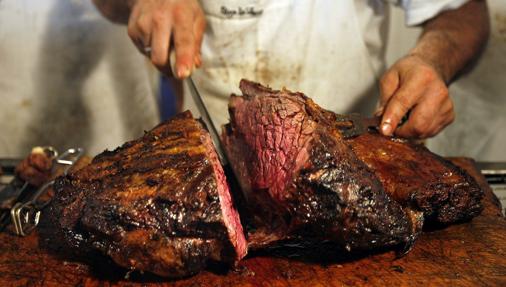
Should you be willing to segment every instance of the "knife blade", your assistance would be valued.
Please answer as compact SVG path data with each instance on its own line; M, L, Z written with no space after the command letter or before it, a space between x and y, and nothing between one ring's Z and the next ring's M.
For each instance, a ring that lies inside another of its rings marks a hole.
M210 135L218 155L220 161L223 166L227 165L228 161L226 157L220 137L218 132L211 118L204 102L193 80L191 75L184 79L184 81L187 86L189 90L193 100L201 116L202 121L204 122ZM170 55L170 63L173 75L176 75L175 66L175 54L174 50L171 50Z
M188 76L185 80L194 101L200 113L202 120L205 124L211 136L211 138L215 146L219 158L222 165L226 165L228 162L225 155L223 148L222 142L221 142L219 134L214 124L204 103L200 94L197 89L195 84L191 76Z

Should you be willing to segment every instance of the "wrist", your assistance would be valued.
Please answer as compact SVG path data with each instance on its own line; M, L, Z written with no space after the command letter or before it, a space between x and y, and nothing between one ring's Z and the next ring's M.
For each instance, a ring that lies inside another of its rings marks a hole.
M434 69L435 72L437 73L441 80L443 80L447 85L450 81L451 77L446 71L445 67L438 61L433 59L428 55L419 52L414 49L414 50L410 51L407 57L411 57L415 58Z

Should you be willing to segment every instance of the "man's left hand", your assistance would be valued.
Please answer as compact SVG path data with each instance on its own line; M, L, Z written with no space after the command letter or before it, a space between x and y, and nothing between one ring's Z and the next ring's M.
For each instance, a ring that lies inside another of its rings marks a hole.
M380 129L383 134L389 136L394 134L401 137L414 138L422 139L434 136L453 121L455 117L453 103L449 96L448 89L441 72L439 72L435 66L416 55L408 55L397 62L384 74L380 82L380 106L376 115L382 115L382 119ZM399 126L401 120L409 111L409 119L401 126Z

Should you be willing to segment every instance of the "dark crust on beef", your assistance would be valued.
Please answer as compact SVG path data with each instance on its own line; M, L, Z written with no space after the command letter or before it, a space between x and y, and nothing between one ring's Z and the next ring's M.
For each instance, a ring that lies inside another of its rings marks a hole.
M329 131L320 133L314 138L310 154L310 163L301 169L296 179L296 189L291 190L288 200L292 220L297 221L292 228L301 230L302 234L315 235L325 234L321 239L328 239L340 243L348 249L368 249L405 243L409 244L413 239L411 224L404 211L399 204L389 198L383 191L380 183L367 167L351 155L347 146L327 133Z
M404 242L409 246L420 232L425 218L444 224L472 218L480 212L482 192L474 180L462 170L423 147L400 139L383 137L374 132L352 139L343 139L340 133L341 128L349 123L336 120L336 114L322 109L301 93L293 93L287 90L275 91L256 83L242 80L240 86L243 96L232 96L229 106L231 121L224 131L223 138L230 161L239 175L239 181L258 224L264 224L261 231L252 235L249 244L254 247L268 245L273 241L300 236L334 240L350 248L367 249ZM295 152L306 149L308 154L302 166L293 164L287 159L288 165L283 168L292 172L286 179L283 194L279 196L279 191L271 192L272 187L279 190L279 186L265 184L266 175L260 174L262 185L258 185L259 172L255 171L265 163L265 159L258 157L268 145L272 145L268 140L278 136L265 132L265 125L277 125L276 112L285 109L287 104L301 107L289 107L290 111L297 110L317 125L311 128L310 141L299 141ZM369 156L371 152L380 150L383 146L392 147L392 157L384 160L376 155ZM259 145L264 139L252 143L251 133L263 132L267 144ZM397 172L378 167L378 163L389 163L398 168ZM255 112L255 108L263 116L247 114ZM244 121L245 113L250 119ZM259 123L264 128L255 128ZM272 98L278 101L274 105Z
M241 85L243 97L233 96L230 104L231 124L227 127L223 139L232 164L237 173L248 203L263 224L268 225L268 231L262 230L266 236L260 237L255 234L249 242L250 247L259 247L267 245L273 241L296 237L312 238L335 241L350 249L366 249L412 242L415 233L408 216L399 204L389 198L382 189L379 181L364 164L357 159L333 126L326 123L326 118L319 107L301 93L291 93L287 91L274 91L255 83L242 80ZM288 128L284 121L295 121L303 126L295 130L298 135L294 141L289 133L288 140L293 145L286 149L281 164L269 155L259 158L258 154L267 154L259 149L274 149L279 162L278 147L287 141L287 129L292 129L293 125L288 124ZM274 179L266 178L262 170L279 170L277 166L289 172L286 181L284 186L270 185L279 178L279 174L270 174ZM278 135L269 135L271 130L275 131L278 125L284 126L280 142ZM261 139L254 140L253 133L266 137L265 142ZM252 113L247 121L241 113ZM256 128L257 124L265 126Z
M217 187L218 183L204 138L209 136L189 112L185 112L159 125L139 139L127 143L113 151L106 151L94 158L91 164L66 176L57 179L55 185L55 196L49 208L49 218L58 231L54 236L82 254L93 250L109 256L118 264L127 268L142 270L169 277L180 277L194 274L203 268L210 259L234 263L246 254L236 254L232 240L246 240L242 238L231 238L224 220Z
M483 192L475 180L463 170L441 157L429 151L426 147L409 141L396 138L389 138L382 136L375 132L371 132L347 141L350 145L359 159L365 163L376 175L381 181L386 192L402 204L423 212L427 220L438 223L446 224L469 219L478 215L483 209L481 202Z

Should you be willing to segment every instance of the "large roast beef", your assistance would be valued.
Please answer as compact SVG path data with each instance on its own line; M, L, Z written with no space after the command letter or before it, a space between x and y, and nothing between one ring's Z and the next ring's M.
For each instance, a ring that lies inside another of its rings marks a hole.
M238 214L233 204L226 180L209 135L199 122L193 118L190 112L184 112L148 132L141 138L127 143L113 151L107 151L95 157L90 165L57 180L55 186L55 196L49 208L49 217L57 231L53 236L71 248L80 252L97 251L108 256L118 264L127 268L148 271L168 277L180 277L196 273L204 267L208 261L221 261L233 264L246 255L246 243Z
M231 119L222 136L228 159L240 185L245 201L249 235L247 244L241 222L208 132L189 112L182 113L159 125L139 139L128 142L113 151L106 151L94 158L90 164L56 180L54 198L46 214L55 232L50 234L53 240L81 254L96 253L108 256L118 265L170 277L193 275L213 260L234 264L246 255L247 247L260 248L287 239L302 239L332 241L349 250L367 250L395 245L410 247L426 221L447 224L471 218L480 212L482 192L474 180L462 170L420 145L402 139L385 137L372 130L355 137L344 136L343 128L350 126L343 117L322 109L302 93L294 93L287 90L276 91L243 79L240 85L243 95L231 97L229 109Z
M344 125L342 117L323 109L301 93L294 93L287 90L277 91L243 79L240 84L242 96L232 95L229 105L230 123L225 127L223 137L229 159L234 169L251 212L263 228L262 235L251 237L251 246L262 246L276 240L301 237L335 241L350 249L367 249L399 244L411 245L426 219L446 224L470 218L478 214L482 208L480 202L482 192L476 182L462 170L421 146L402 139L385 137L372 130L358 137L344 138L342 132Z

